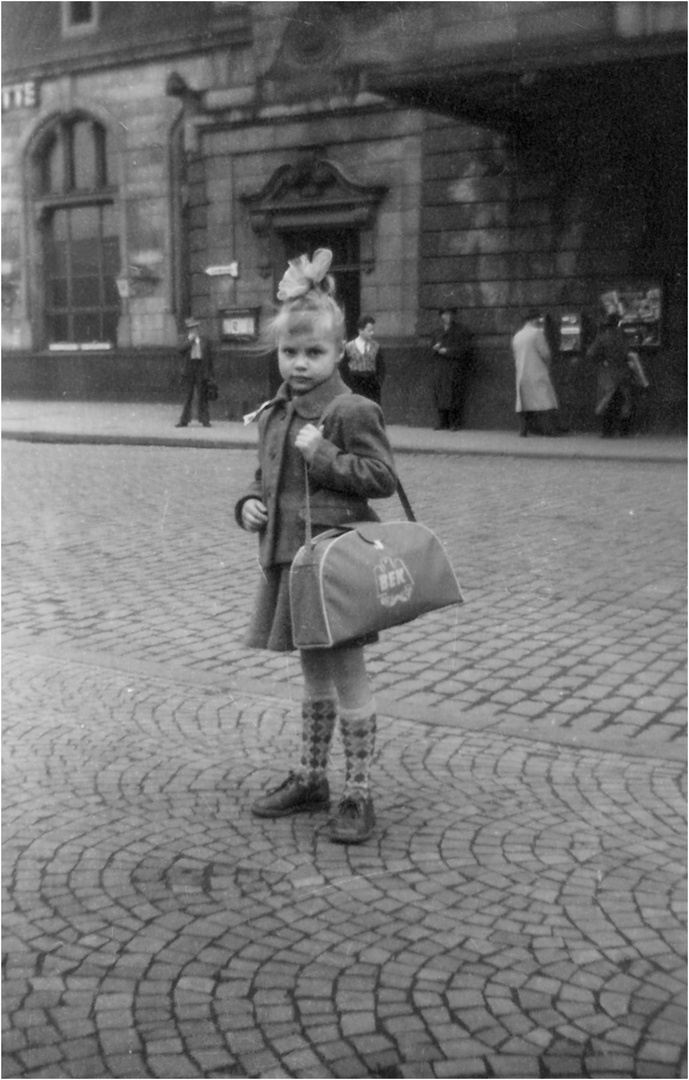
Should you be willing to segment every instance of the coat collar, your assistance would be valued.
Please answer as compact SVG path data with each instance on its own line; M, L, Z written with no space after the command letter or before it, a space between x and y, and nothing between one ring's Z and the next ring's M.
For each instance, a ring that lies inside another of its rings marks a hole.
M329 404L338 396L352 392L343 381L337 369L331 377L318 385L311 391L303 395L291 396L289 389L283 382L276 396L275 402L284 401L292 405L293 411L302 418L313 420L319 418Z
M351 394L352 392L342 379L337 369L330 378L306 394L292 397L286 382L280 386L274 398L263 403L254 411L244 416L244 425L248 424L258 419L264 411L275 406L287 407L292 406L294 412L304 419L318 419L326 408L334 399L342 394Z

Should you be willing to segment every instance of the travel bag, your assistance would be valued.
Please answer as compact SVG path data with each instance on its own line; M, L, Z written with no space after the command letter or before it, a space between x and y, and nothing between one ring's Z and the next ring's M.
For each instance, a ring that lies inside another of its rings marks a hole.
M400 482L397 489L407 517L406 521L384 522L366 521L328 530L313 537L307 478L306 523L306 542L297 552L290 571L290 597L293 640L298 649L331 648L374 631L379 631L408 622L429 611L464 602L460 587L443 545L431 529L417 522Z

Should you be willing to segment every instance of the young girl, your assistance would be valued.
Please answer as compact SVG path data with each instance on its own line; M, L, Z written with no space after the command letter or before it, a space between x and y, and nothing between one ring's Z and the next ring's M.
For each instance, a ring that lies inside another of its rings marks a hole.
M305 469L308 476L313 532L360 520L378 520L366 500L393 495L396 487L395 467L379 406L350 392L340 377L338 366L344 351L344 314L334 298L334 280L327 274L333 254L319 248L310 264L305 255L291 262L277 293L283 304L268 331L277 348L282 383L275 398L259 409L259 465L251 490L238 501L235 514L242 528L259 534L259 553L262 575L246 644L281 652L294 649L289 602L289 567L304 539ZM252 806L255 816L272 818L329 808L328 755L338 715L346 762L345 793L329 821L330 839L343 843L361 843L370 837L375 821L368 781L376 734L375 706L366 671L363 646L378 639L375 633L332 649L300 650L304 686L300 767Z

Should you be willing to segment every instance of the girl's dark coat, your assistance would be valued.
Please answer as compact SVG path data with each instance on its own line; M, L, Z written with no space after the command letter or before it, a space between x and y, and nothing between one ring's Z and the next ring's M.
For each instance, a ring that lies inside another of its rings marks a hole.
M371 401L352 393L337 372L307 394L291 398L285 384L259 417L259 464L251 489L236 503L235 516L241 527L242 504L249 498L260 498L268 510L268 524L259 537L259 560L263 567L291 561L304 541L305 491L303 457L293 445L298 431L307 424L322 424L323 438L308 466L311 516L315 531L362 520L377 520L377 516L368 504L367 499L388 497L394 493L397 481L392 453L380 408Z

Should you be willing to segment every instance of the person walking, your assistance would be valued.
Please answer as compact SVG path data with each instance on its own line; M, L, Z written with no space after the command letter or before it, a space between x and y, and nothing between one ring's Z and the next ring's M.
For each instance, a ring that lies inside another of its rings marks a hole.
M368 398L380 406L383 381L385 377L385 365L382 351L378 342L374 340L375 328L375 317L368 315L360 316L357 324L358 334L356 338L346 344L341 373L345 382L355 393Z
M630 357L630 340L619 325L619 316L613 313L606 317L586 354L586 359L596 366L596 398L595 413L601 424L600 434L602 438L609 438L616 435L624 437L631 434L635 380Z
M261 578L245 644L279 652L294 650L289 593L289 574L292 561L305 539L305 470L310 488L310 512L315 533L352 521L379 520L367 500L393 495L397 482L394 461L379 405L350 391L337 369L344 352L344 314L334 296L334 282L328 271L333 253L319 248L310 263L305 255L291 261L277 294L283 305L267 330L276 345L283 382L274 398L256 410L259 426L259 465L251 488L237 502L234 515L241 528L258 534ZM324 810L330 806L330 788L327 772L329 752L338 718L345 756L344 793L327 824L332 841L353 845L369 839L376 824L369 776L375 746L376 709L366 670L364 646L378 639L374 633L333 648L299 650L304 683L300 763L284 781L254 802L251 813L260 818L277 818L297 813Z
M531 433L552 437L559 434L556 418L558 401L550 376L551 352L543 330L540 326L540 313L531 310L526 316L522 327L513 337L511 343L516 375L516 411L520 416L520 437L526 437Z
M182 413L176 427L187 427L191 418L193 401L195 390L197 394L197 414L199 422L205 427L210 427L209 404L208 390L210 382L214 376L212 348L209 340L200 334L200 320L193 318L189 318L184 321L187 332L187 340L180 350L184 362L182 381L185 392L185 398Z
M457 430L461 427L465 393L471 354L471 345L469 332L466 328L455 322L455 310L449 306L439 311L440 329L432 346L434 362L434 397L438 418L436 430Z

